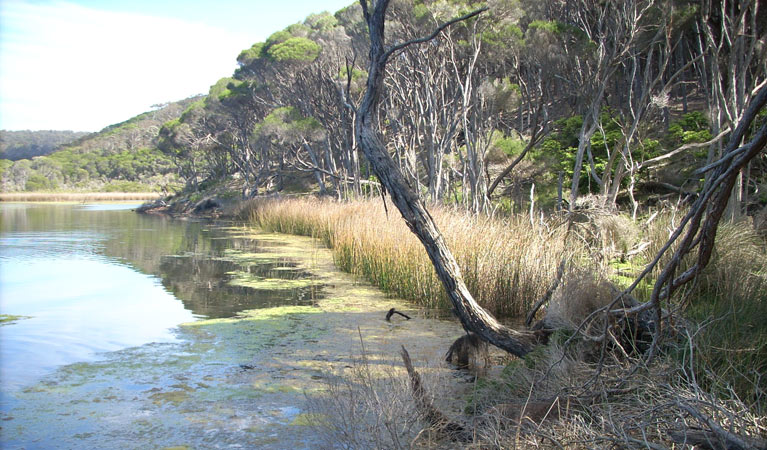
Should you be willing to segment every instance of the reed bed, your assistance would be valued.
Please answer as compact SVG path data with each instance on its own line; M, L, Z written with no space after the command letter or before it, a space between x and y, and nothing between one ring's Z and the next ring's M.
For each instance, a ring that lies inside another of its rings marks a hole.
M134 193L132 192L85 192L81 193L73 192L50 193L38 192L19 192L15 193L0 193L0 201L11 202L77 202L100 201L118 201L149 200L159 198L162 194L155 192Z
M344 270L365 277L384 291L429 307L449 308L449 302L422 245L408 228L396 210L385 211L380 199L345 203L314 198L297 198L276 200L255 200L244 206L244 213L256 225L271 231L312 236L321 239L333 252L336 264ZM532 227L526 217L501 220L473 216L463 212L433 207L430 211L458 262L467 285L479 304L497 316L512 317L523 315L546 290L555 277L558 264L563 257L570 257L574 251L565 244L564 229L549 230L544 227Z
M595 366L591 340L575 341L565 348L565 332L521 361L511 361L499 377L478 380L465 405L471 416L460 419L476 433L469 447L604 448L663 448L678 445L687 430L707 429L710 417L736 435L756 437L767 433L767 324L767 254L764 241L745 223L722 225L713 259L704 273L669 305L685 323L676 339L670 339L650 366L631 356L610 355ZM570 261L571 268L598 275L609 274L611 262L626 259L631 269L640 270L662 247L681 215L670 209L646 223L625 223L623 218L597 214L572 227L571 235L554 217L546 223L532 223L527 216L499 219L481 218L453 210L434 208L430 210L458 261L469 289L481 305L498 316L520 316L547 290L563 257ZM421 245L394 209L387 214L380 199L347 203L309 198L257 200L245 205L243 212L256 225L271 231L315 236L331 248L338 266L369 279L388 292L431 307L450 308L441 285ZM329 443L350 446L355 442L386 441L389 448L453 448L454 442L430 440L412 424L420 421L403 378L361 381L345 377L327 389L332 395L313 399L314 411ZM558 419L531 427L516 427L500 412L504 405L523 405L530 401L580 391L590 385L595 395ZM599 291L593 283L564 283L558 294L570 302L586 304ZM337 420L344 412L361 410L372 431L366 434L354 421ZM428 383L438 398L455 394L440 392L445 383ZM628 255L631 248L645 248L630 260ZM399 417L396 429L382 426L393 423L390 417ZM381 398L396 408L381 407ZM662 258L661 267L671 256L671 252ZM658 268L646 283L650 286Z

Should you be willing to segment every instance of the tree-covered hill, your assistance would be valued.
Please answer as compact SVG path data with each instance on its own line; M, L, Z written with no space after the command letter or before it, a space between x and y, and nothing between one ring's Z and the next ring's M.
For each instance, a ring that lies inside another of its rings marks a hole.
M0 130L0 159L5 159L14 161L22 159L30 159L36 156L42 156L50 154L58 148L90 134L86 132L60 131L51 130L33 131L26 130L20 131L12 131Z
M439 23L483 6L489 9L477 17L448 28L428 44L405 46L389 59L382 102L376 111L384 143L411 185L432 201L461 204L477 212L499 206L526 210L531 197L538 206L572 208L585 196L606 207L626 207L634 211L647 203L692 196L705 184L706 173L695 171L719 158L758 86L765 81L765 16L757 11L757 2L736 2L728 9L713 1L650 1L566 2L543 0L405 0L392 3L387 16L387 46L429 35ZM198 189L204 180L240 178L245 196L285 189L296 170L314 177L318 191L342 197L358 195L375 184L353 138L356 109L367 75L369 42L359 2L337 12L312 15L243 50L237 57L238 70L214 84L207 97L161 128L159 146L176 161L189 189ZM765 206L767 156L760 155L742 176L728 215L736 216Z
M163 189L178 183L176 167L171 160L158 149L156 144L158 132L163 123L178 118L186 107L198 98L191 98L158 106L154 109L117 124L111 125L96 133L81 135L45 155L16 160L0 159L0 170L2 174L2 188L3 192L52 190L123 191L146 191ZM11 132L15 133L43 133L39 132Z

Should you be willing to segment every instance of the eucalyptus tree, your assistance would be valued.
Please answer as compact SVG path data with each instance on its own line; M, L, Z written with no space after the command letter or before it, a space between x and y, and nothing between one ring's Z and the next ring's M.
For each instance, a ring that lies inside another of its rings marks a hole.
M236 73L237 78L256 81L260 90L250 90L251 103L260 105L270 111L288 107L297 109L307 119L311 118L324 128L324 133L309 133L314 137L305 139L298 145L292 145L288 152L277 152L271 140L256 139L260 145L271 146L269 151L262 151L264 158L277 157L276 167L285 169L286 165L313 172L323 192L325 187L325 177L329 176L340 194L350 181L359 194L359 162L351 131L353 118L344 103L345 98L340 89L345 65L341 63L348 58L349 38L334 16L324 13L309 16L304 23L292 25L284 30L273 34L263 43L259 43L242 52L237 59L241 66ZM256 122L257 127L264 125L260 120L265 119L263 114ZM315 140L316 136L321 136L321 141Z
M324 130L322 141L311 142L305 139L297 155L304 154L307 158L297 158L297 167L315 171L315 176L330 180L338 197L357 196L361 194L361 178L360 161L353 134L354 111L347 104L347 98L358 95L365 73L357 67L351 47L351 38L333 16L325 15L320 18L311 15L306 22L312 29L312 38L321 45L322 51L318 58L308 67L297 74L291 87L292 95L284 97L286 102L300 110L305 117L310 117L317 121Z
M763 2L753 0L704 1L699 4L700 17L696 24L698 50L703 58L698 70L705 92L712 129L712 135L718 136L725 131L733 130L740 124L749 103L756 94L759 88L767 84L767 25ZM747 201L749 178L749 166L744 166L739 175L728 206L727 216L733 220L743 214ZM709 149L708 164L723 156L723 142L719 141ZM706 181L709 185L712 180L709 176Z
M390 75L385 81L388 95L384 97L382 108L386 123L385 132L398 166L418 191L424 190L431 202L440 201L447 190L454 163L447 168L445 158L456 155L458 136L461 124L461 105L460 82L452 73L452 67L448 64L450 53L443 41L439 44L405 48L390 64ZM407 40L419 36L438 19L430 10L423 7L419 9L405 2L394 5L391 12L392 35L398 39Z
M177 166L179 176L187 182L187 187L197 191L199 182L208 179L217 179L231 174L233 167L238 165L239 160L235 157L239 154L234 151L238 146L229 111L221 104L220 97L228 95L230 91L227 87L234 79L225 78L220 80L211 87L207 96L194 102L176 119L166 122L160 129L158 135L158 148L173 159Z
M668 94L679 80L680 74L691 65L692 61L669 74L675 44L679 44L680 36L672 43L674 7L670 4L624 2L622 13L628 26L624 29L625 51L616 58L617 69L611 81L614 88L609 92L595 123L599 132L586 147L591 178L599 188L604 206L614 207L624 178L628 177L630 181L627 190L632 203L633 217L637 215L638 203L634 197L637 172L642 166L641 156L635 155L637 149L642 147L642 129L650 129L659 122L668 105ZM600 174L595 162L595 151L605 152ZM604 130L607 124L615 132L611 135Z

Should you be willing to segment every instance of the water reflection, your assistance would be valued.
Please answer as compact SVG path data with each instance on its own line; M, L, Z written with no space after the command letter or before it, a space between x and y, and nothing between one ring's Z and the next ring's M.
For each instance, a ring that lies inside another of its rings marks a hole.
M211 318L231 317L243 310L283 305L312 305L318 297L315 285L290 289L268 290L234 285L230 283L233 273L242 268L240 264L222 258L223 252L215 252L211 254L188 253L183 255L168 255L160 258L159 272L164 286L178 298L182 299L185 306L196 314ZM291 267L291 263L286 261L282 263L268 263L246 267L250 273L265 278L290 280L309 276L308 272ZM292 270L279 270L284 267Z
M287 260L268 261L263 265L244 264L226 257L231 250L253 250L260 243L252 238L223 239L223 232L214 225L192 221L176 221L163 217L137 215L129 209L137 205L4 204L0 205L0 313L30 317L0 326L0 380L3 390L21 387L62 364L96 359L99 353L155 342L175 341L174 326L199 317L232 317L242 310L279 305L309 305L318 297L317 286L312 285L286 289L264 289L231 284L236 273L248 273L262 278L291 280L309 275Z

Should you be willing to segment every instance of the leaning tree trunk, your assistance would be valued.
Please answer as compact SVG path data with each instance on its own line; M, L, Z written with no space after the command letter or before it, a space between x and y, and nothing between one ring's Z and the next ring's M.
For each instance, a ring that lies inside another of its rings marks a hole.
M360 0L370 36L370 61L366 92L358 109L355 130L356 139L374 171L410 229L422 242L464 328L475 333L492 344L518 356L522 356L531 351L538 341L532 332L513 330L502 325L490 314L478 305L468 290L463 280L459 266L446 244L433 219L416 193L406 182L385 147L376 128L377 107L382 93L385 68L388 58L394 53L409 45L426 42L434 38L447 27L459 21L474 17L484 10L479 10L443 24L430 36L394 45L388 48L384 46L384 31L385 15L389 0L377 0L370 11L366 0Z

